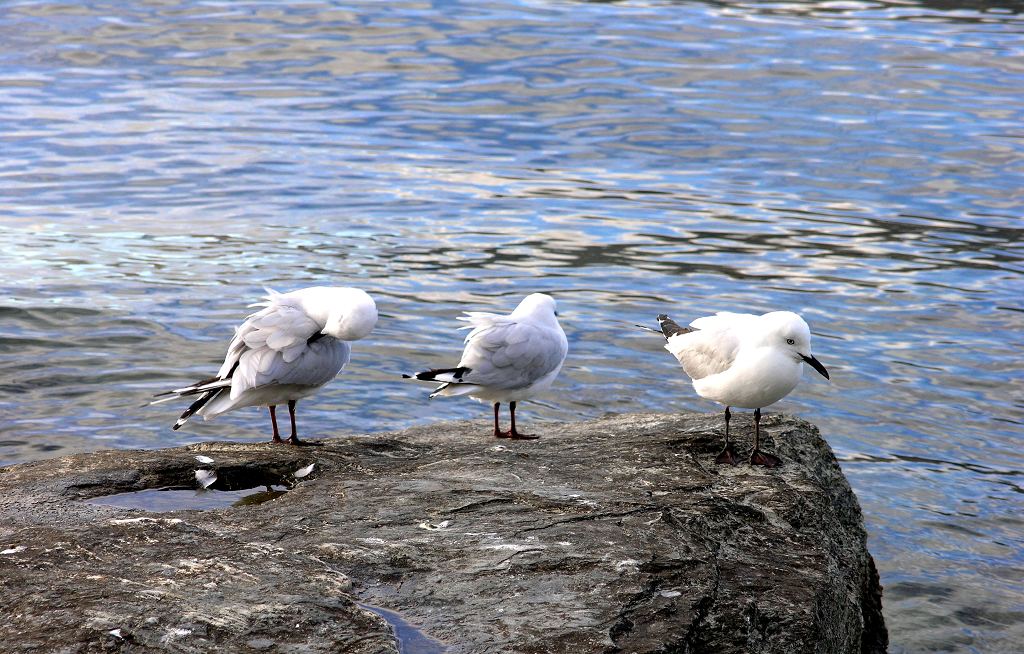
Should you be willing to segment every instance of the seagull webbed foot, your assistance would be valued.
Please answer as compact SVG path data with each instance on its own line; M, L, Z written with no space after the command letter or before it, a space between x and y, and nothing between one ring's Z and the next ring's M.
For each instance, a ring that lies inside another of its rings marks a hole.
M515 440L533 440L541 438L537 435L525 434L511 430L510 431L500 432L496 432L495 436L499 438L507 438Z
M750 453L749 463L752 465L762 466L768 468L774 468L780 466L782 462L780 458L774 455L755 449Z
M316 441L300 440L295 437L291 437L284 442L290 445L300 447L315 447L322 446L324 443Z
M720 464L737 465L740 461L740 457L731 443L727 443L721 452L716 456L715 460L716 464Z

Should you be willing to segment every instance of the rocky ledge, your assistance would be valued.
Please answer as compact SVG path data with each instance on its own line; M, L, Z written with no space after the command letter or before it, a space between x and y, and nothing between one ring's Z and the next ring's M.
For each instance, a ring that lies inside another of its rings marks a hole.
M626 415L579 423L544 425L538 442L490 439L486 423L442 423L398 432L335 438L300 447L215 442L159 451L107 451L0 468L0 652L207 651L530 653L563 652L885 652L887 637L881 614L880 589L856 498L817 428L800 420L773 415L762 421L768 442L786 462L778 469L714 465L722 421L718 415ZM217 479L202 498L224 490L286 484L292 489L218 509L157 512L96 504L106 495L170 487L196 487L196 468L213 470ZM739 446L749 446L749 424L738 423Z

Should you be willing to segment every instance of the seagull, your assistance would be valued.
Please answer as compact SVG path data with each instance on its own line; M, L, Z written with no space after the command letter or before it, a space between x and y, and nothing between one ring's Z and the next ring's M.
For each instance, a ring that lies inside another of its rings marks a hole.
M236 330L218 375L184 387L158 394L155 404L186 396L198 396L171 427L176 431L194 415L209 419L241 407L268 405L273 428L273 443L301 444L296 433L295 408L297 400L307 397L335 378L350 359L350 342L366 337L373 329L378 317L375 303L368 294L357 288L316 286L281 294L267 288L266 300L249 306L263 308L248 316ZM276 417L276 406L287 402L291 424L291 435L285 442L280 438Z
M432 369L402 377L442 383L428 397L466 395L482 402L493 402L494 418L493 435L498 438L533 439L539 437L517 432L515 418L516 404L548 389L559 373L567 354L568 346L566 337L557 319L554 299L545 294L535 293L525 297L510 315L502 315L480 312L468 312L458 319L469 323L464 329L471 329L465 340L465 347L459 364L455 368ZM509 431L501 431L499 424L499 409L502 402L509 403L511 426Z
M696 319L687 327L682 327L665 314L657 315L660 331L640 325L645 330L663 335L667 341L665 348L674 355L692 381L694 388L700 396L725 405L725 446L715 459L718 464L736 464L740 460L729 439L730 407L753 408L755 430L753 448L749 458L750 464L774 468L782 463L780 459L759 449L759 427L761 408L771 405L787 395L798 385L805 362L829 380L827 369L811 354L809 326L798 314L787 311L775 311L760 316L725 312Z

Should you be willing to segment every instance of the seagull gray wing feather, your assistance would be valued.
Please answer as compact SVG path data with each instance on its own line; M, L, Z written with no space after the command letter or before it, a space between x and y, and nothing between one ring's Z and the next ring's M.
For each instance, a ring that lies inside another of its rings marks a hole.
M463 378L462 382L497 389L515 389L527 387L560 367L566 355L567 345L563 333L559 330L522 322L514 322L503 316L477 314L471 317L474 327L466 339L466 346L459 366L471 369Z
M298 306L285 302L280 295L272 295L265 308L252 314L237 328L218 376L222 378L231 377L231 398L235 399L247 390L270 384L292 384L304 386L320 386L333 379L349 359L350 347L345 343L326 336L310 343L309 339L321 331L323 326L311 318Z
M740 340L734 329L717 327L679 334L669 338L665 348L675 356L688 376L694 381L723 372L732 366L740 347Z

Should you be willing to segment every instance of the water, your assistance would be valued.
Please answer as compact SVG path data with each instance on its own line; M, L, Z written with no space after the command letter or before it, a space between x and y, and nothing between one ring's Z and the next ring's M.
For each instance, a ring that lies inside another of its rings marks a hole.
M556 295L572 350L554 395L520 410L524 426L625 411L718 410L695 396L660 343L617 322L651 321L662 310L682 319L726 309L801 311L813 327L815 352L833 374L831 385L810 372L799 390L774 408L815 420L837 452L865 510L895 652L1019 650L1024 634L1021 424L1024 420L1022 277L1024 185L1024 22L1018 2L892 2L487 2L288 3L204 2L6 3L0 17L0 291L0 461L9 463L108 447L163 447L211 438L266 439L267 417L253 409L171 433L178 406L144 407L150 394L214 372L233 328L264 285L284 290L318 283L357 284L376 296L383 318L374 337L357 344L347 376L300 406L300 431L310 437L392 429L444 418L487 418L487 408L465 400L427 401L424 387L398 381L397 373L454 362L460 349L454 316L463 308L508 310L529 291Z
M431 638L417 627L408 622L397 612L360 602L359 606L380 616L386 620L393 631L396 644L399 654L443 654L448 650L445 645Z
M153 512L170 512L182 510L208 510L221 509L234 506L252 506L276 499L288 491L283 486L273 486L264 491L253 488L229 491L213 490L198 490L194 488L155 488L96 497L87 501L93 504L128 509L137 509Z

